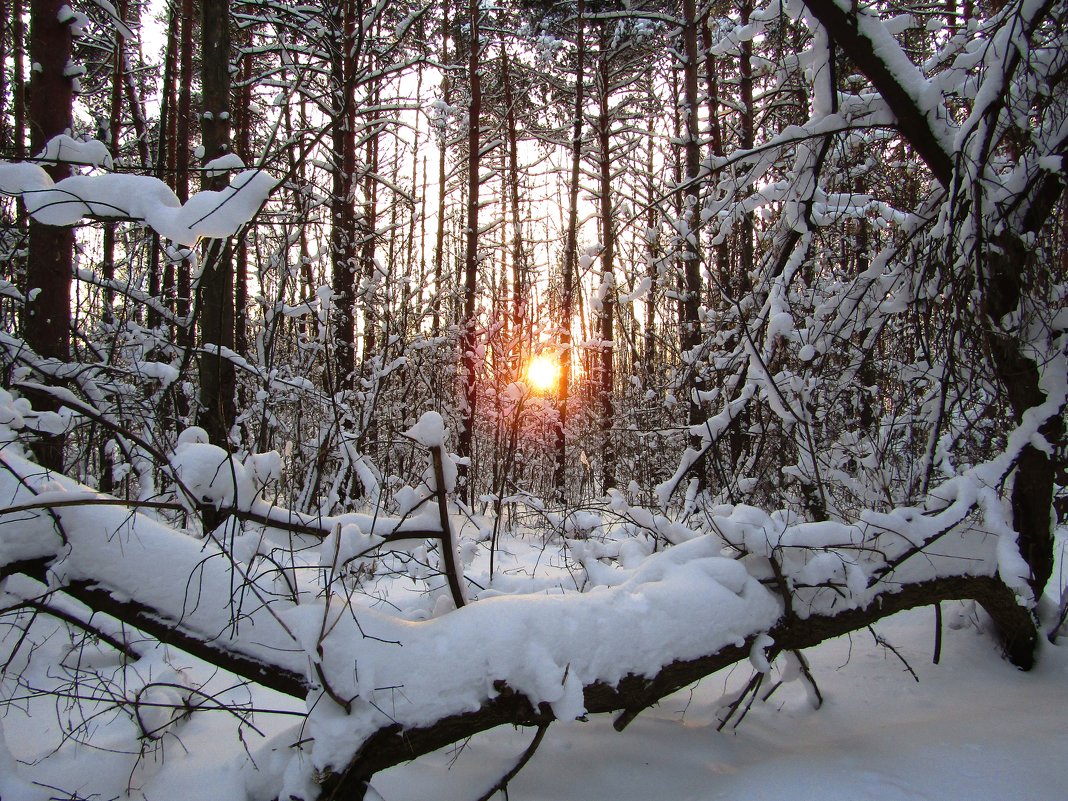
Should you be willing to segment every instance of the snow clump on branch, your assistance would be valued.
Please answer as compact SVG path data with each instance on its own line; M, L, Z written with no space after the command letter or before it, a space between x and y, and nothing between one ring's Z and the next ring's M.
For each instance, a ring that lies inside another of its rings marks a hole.
M29 215L42 224L70 227L87 217L141 222L176 244L191 247L202 238L224 238L234 234L257 214L278 181L263 170L242 170L233 175L229 186L219 191L208 190L195 193L184 205L165 183L154 177L124 174L75 175L56 182L37 164L0 162L0 194L22 197ZM52 139L38 158L107 166L110 160L104 159L96 142L81 142L62 136ZM237 167L239 161L215 161L208 165L212 174Z

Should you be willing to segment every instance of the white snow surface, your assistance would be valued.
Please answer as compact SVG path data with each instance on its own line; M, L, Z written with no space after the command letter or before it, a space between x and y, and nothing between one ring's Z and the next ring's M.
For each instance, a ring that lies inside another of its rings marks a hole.
M929 609L915 610L880 623L876 629L900 651L921 679L915 683L900 661L865 633L839 638L805 652L826 701L819 710L813 708L800 681L784 684L766 703L757 702L739 727L715 731L723 708L750 676L748 669L712 677L646 711L621 734L604 717L551 727L537 754L508 788L512 801L649 801L783 801L1053 801L1064 797L1068 743L1064 739L1065 692L1068 687L1068 647L1045 647L1036 670L1024 675L996 657L992 641L971 622L972 608L955 604L945 609L947 621L964 628L947 630L941 663L932 665L933 616ZM531 732L500 729L472 739L459 753L444 751L379 775L372 784L386 801L468 801L489 788L513 763L530 741ZM768 678L773 682L785 677L777 664Z
M931 664L932 616L929 609L915 610L880 623L876 629L900 651L921 679L915 683L899 660L863 634L835 639L805 653L826 700L821 709L814 709L799 681L785 684L765 703L758 702L739 727L716 731L723 704L748 679L749 671L711 677L644 712L621 734L606 716L552 726L535 757L508 787L512 801L735 801L739 799L825 801L1052 801L1063 796L1068 745L1064 737L1065 691L1068 687L1068 648L1045 645L1037 669L1023 674L998 658L991 638L972 622L973 608L955 604L945 609L947 624L940 665ZM5 801L43 801L56 794L29 780L105 798L260 801L278 790L276 771L288 761L301 732L293 717L261 713L254 720L261 733L244 732L258 771L243 750L230 715L201 713L184 722L139 764L135 755L68 745L52 753L63 727L50 700L12 708L2 722L6 742L0 742L0 790ZM375 776L373 787L385 801L472 801L509 769L530 740L531 732L502 727L476 737L460 748L443 750ZM100 730L116 744L132 725L122 717L111 717ZM298 710L290 700L262 690L254 698L261 707ZM782 665L775 665L769 680L783 678ZM221 697L236 701L242 694L231 690Z
M497 681L554 710L563 743L604 752L604 723L591 723L588 743L570 722L584 715L582 687L597 681L613 684L627 674L652 675L667 663L749 643L750 666L776 679L781 667L767 663L768 631L782 615L781 602L759 581L772 579L763 552L778 551L785 576L797 585L794 612L802 615L868 603L886 560L937 531L953 527L981 502L973 481L962 475L940 486L935 507L866 515L854 524L816 524L746 506L712 508L710 521L718 534L699 534L617 498L617 512L675 545L652 553L651 540L614 538L597 514L578 527L594 537L567 543L591 583L583 590L567 585L566 570L537 579L541 550L516 540L498 554L515 562L492 579L469 566L486 590L467 606L455 611L445 590L420 594L416 607L406 611L399 595L380 607L371 595L349 598L331 591L335 574L388 533L414 533L403 547L427 560L425 540L437 517L429 507L404 519L353 514L316 521L333 533L302 556L260 558L272 548L269 535L242 534L227 545L226 527L204 541L118 506L77 505L51 509L63 528L61 537L44 509L0 518L0 562L51 557L49 584L90 579L119 599L134 598L218 646L305 677L311 689L303 703L256 689L261 705L307 715L295 728L288 717L273 717L259 730L277 735L248 757L238 743L223 755L217 744L226 722L177 720L158 707L147 707L145 718L179 739L188 757L138 764L118 746L129 741L129 720L96 730L92 743L116 751L86 772L83 749L71 742L33 768L17 766L17 774L84 794L119 792L133 775L144 798L305 798L314 796L314 778L325 768L344 766L368 736L396 722L413 728L476 709L498 693ZM661 754L660 737L690 754L695 718L700 742L724 764L674 798L749 798L744 781L722 796L718 773L757 773L771 752L758 741L734 753L707 729L721 703L708 697L690 712L683 697L643 716L654 733L641 738L651 753ZM193 490L211 502L246 507L270 519L298 518L255 498L256 484L274 472L278 455L264 454L239 463L206 442L202 431L186 429L171 461ZM888 578L918 580L954 565L960 570L991 575L1008 564L1004 539L964 530L940 540L938 561L925 558L897 566ZM100 497L69 479L43 471L5 447L0 482L0 502L9 505ZM468 797L491 781L482 766L501 762L495 755L457 772L458 793L418 795L419 776L437 776L427 787L452 781L434 756L380 776L379 792L387 799ZM40 699L7 706L7 746L23 761L47 756L70 718L32 711L51 702ZM788 710L755 730L799 749L790 728L824 720L796 710L793 695L808 696L798 681L768 706ZM922 798L900 782L861 770L861 785L845 783L857 798ZM145 699L180 698L175 662L157 654L144 664L168 683L147 686ZM665 797L638 779L623 787L607 774L604 798ZM408 435L436 446L441 427L426 415ZM566 798L548 769L543 787L526 785L529 798ZM882 551L864 556L857 548L870 526L881 532ZM519 750L514 736L475 738L479 748ZM584 785L578 766L600 777L599 761L588 750L569 775ZM1066 660L1052 647L1047 653L1063 694ZM991 642L982 642L986 661L1002 682L1005 673ZM3 799L42 797L12 779ZM20 581L5 584L5 605L31 592ZM894 662L891 706L903 686L913 689ZM904 745L907 760L929 759L909 738ZM971 742L972 728L935 728ZM781 792L797 763L783 758ZM832 645L831 671L850 658ZM835 742L833 704L826 738L828 753ZM865 706L865 726L882 726L882 719ZM177 655L177 662L208 675L193 658ZM61 633L41 647L71 648ZM14 680L3 685L6 698L23 694ZM617 763L622 776L634 776L636 764ZM222 695L241 695L223 675ZM751 554L741 559L729 556L731 543ZM704 693L730 679L706 679ZM973 703L985 711L991 699L981 694ZM829 693L837 686L833 675L820 685ZM872 733L873 752L888 746ZM929 624L911 638L929 640ZM666 765L678 764L673 751L666 752ZM966 627L974 612L958 613ZM833 589L801 586L827 582Z

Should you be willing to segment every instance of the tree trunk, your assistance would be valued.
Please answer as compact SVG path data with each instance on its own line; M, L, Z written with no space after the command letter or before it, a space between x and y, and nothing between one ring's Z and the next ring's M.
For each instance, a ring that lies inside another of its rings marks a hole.
M659 289L661 258L660 229L662 218L653 200L659 196L658 184L654 176L654 158L656 147L653 130L651 126L647 133L648 148L646 154L646 193L648 209L646 213L647 266L646 273L650 285L645 298L645 325L643 351L643 379L647 390L651 389L657 372L656 325L656 297Z
M600 293L601 297L598 392L601 419L602 457L602 482L604 490L615 487L616 454L612 440L614 369L615 276L614 272L615 242L615 229L613 221L612 168L609 54L605 53L607 42L602 22L599 69L598 104L599 207L601 222L601 250L602 273Z
M180 201L186 202L189 196L190 176L190 161L192 137L193 30L195 24L193 0L181 0L181 33L179 41L177 80L177 106L174 118L174 137L171 141L173 149L175 192ZM175 340L183 356L183 364L187 364L191 356L195 338L195 322L191 317L192 301L192 285L189 259L183 258L176 261L168 260L166 269L174 272L175 299L174 308L177 319ZM175 397L175 412L181 422L190 418L189 402L184 392L178 391ZM166 287L167 276L165 271L164 282Z
M433 260L433 270L434 292L431 304L432 308L431 336L438 336L441 331L441 307L443 296L444 257L446 216L447 164L447 133L442 129L438 145L437 214ZM441 56L443 64L448 64L448 38L450 34L449 3L442 3L441 46ZM441 85L442 100L447 106L451 101L451 81L448 70L442 70Z
M8 46L11 39L11 25L9 21L10 11L8 5L8 0L0 0L0 152L10 152L11 147L11 134L9 128L6 103L8 91L8 65L7 60Z
M357 284L356 222L354 210L356 159L355 118L355 85L351 75L353 60L351 50L355 41L355 12L352 0L343 0L335 10L336 25L342 46L332 51L330 64L333 113L331 121L332 164L331 225L330 240L331 250L332 286L334 296L333 335L336 390L351 392L355 386L357 373L355 313Z
M708 24L710 20L707 16L702 27L702 42L705 52L706 105L708 109L709 123L708 137L710 154L716 158L724 155L723 134L719 119L720 99L718 71L716 58L712 51L712 35ZM729 290L730 285L730 254L726 240L722 244L712 246L715 252L716 274L722 289Z
M13 79L11 84L13 120L13 158L20 160L25 159L26 131L26 112L25 51L24 0L13 0L11 32L12 51Z
M572 367L572 341L571 332L574 298L574 286L578 265L578 199L581 170L584 90L585 36L585 1L578 0L576 7L576 31L577 53L573 130L571 142L571 164L568 191L567 230L563 257L559 322L560 374L558 413L555 436L555 466L553 486L556 499L563 499L566 483L566 429Z
M375 258L378 215L379 125L377 108L381 99L381 86L376 82L371 88L368 98L368 105L372 108L367 114L366 124L370 130L366 134L364 164L362 171L363 214L357 225L359 230L360 248L359 261L365 288L360 301L363 317L363 335L362 360L365 364L374 357L378 344L377 330L379 313L374 287L378 280ZM348 82L353 83L353 77L350 73ZM374 369L368 363L367 370Z
M753 96L752 45L749 40L741 44L739 62L739 91L741 110L739 123L741 135L739 145L743 149L752 149L755 139ZM750 275L754 268L754 218L752 212L746 211L742 217L739 235L739 261L736 292L740 296L749 292L751 288ZM752 0L743 0L740 10L740 20L742 25L748 25L752 11ZM749 192L748 186L745 195Z
M168 14L168 31L165 49L159 118L159 133L156 145L154 172L156 177L175 189L177 176L175 160L174 141L176 137L176 112L177 100L175 88L180 42L180 21L172 4ZM175 284L174 261L168 258L160 269L160 237L153 232L149 271L150 294L160 299L163 306L174 312ZM148 326L153 329L163 323L159 313L150 309L148 315Z
M114 61L112 79L108 144L113 159L119 155L121 124L125 79L124 39L116 30L114 40ZM102 247L101 276L104 282L102 315L101 321L106 331L114 322L113 307L115 294L110 285L115 276L116 223L106 223L103 230ZM107 445L108 441L106 434L98 448L99 472L99 491L110 495L114 491L112 461ZM122 0L115 6L120 19L126 21L127 3Z
M380 128L378 107L381 100L381 85L376 81L369 89L368 104L372 109L367 115L366 124L369 129L365 136L365 155L362 180L363 212L357 226L360 232L360 254L359 259L363 282L359 300L363 318L362 373L374 384L379 380L375 376L375 359L380 347L383 353L390 341L386 330L379 342L379 327L388 320L389 287L384 287L382 294L376 292L380 279L376 258L378 218L379 158ZM375 414L363 414L361 420L357 446L361 451L372 452L378 436ZM377 306L380 301L388 307L381 309ZM390 232L396 230L390 225Z
M238 46L239 51L234 121L235 135L235 151L245 165L251 165L253 158L251 150L251 134L253 123L251 111L252 107L253 58L249 48L251 44L250 28L238 28L240 38ZM238 355L246 358L250 355L248 332L248 283L249 259L248 236L241 236L237 242L234 266L234 297L235 315L234 348Z
M25 339L30 348L41 357L66 362L70 353L70 313L74 235L73 228L43 225L31 219L29 223L29 255L27 271L27 303L24 323ZM64 73L72 55L72 38L68 24L58 21L63 0L32 0L30 8L30 57L32 64L29 117L32 152L39 153L53 137L67 132L71 127L72 83ZM34 449L41 466L58 471L63 469L64 435L43 435ZM64 164L43 165L53 180L57 182L70 175L70 168ZM57 409L56 402L44 395L30 397L36 409L43 411Z
M502 55L502 73L505 109L508 167L508 197L512 219L512 245L511 249L512 273L512 327L518 342L522 342L526 336L526 320L529 302L527 285L529 280L521 208L520 177L518 159L518 130L515 99L508 56L506 51ZM517 356L522 357L521 345Z
M212 443L224 448L229 447L229 433L236 417L234 364L221 353L221 349L233 350L234 344L234 272L230 240L214 240L207 246L199 288L201 341L203 349L199 361L201 419ZM230 46L228 0L202 0L202 58L203 72L201 121L205 163L230 152L229 138L230 78L229 66ZM227 173L213 177L205 177L205 189L220 189L228 185Z
M463 482L462 491L470 497L471 488L467 482L472 454L477 395L479 359L476 354L477 328L476 307L479 260L478 250L480 167L480 123L482 99L480 68L480 22L481 10L478 0L469 0L469 30L468 73L470 94L467 149L468 153L467 201L464 274L464 301L460 344L462 367L462 419L458 437L457 452L460 457L469 461L460 464L460 477Z
M697 181L700 171L699 66L700 62L697 41L699 21L696 15L696 0L684 0L683 45L685 60L683 64L683 102L685 181L685 206L683 217L687 223L687 235L682 254L684 281L683 313L681 345L682 352L696 356L694 351L701 339L699 312L701 283L700 269L701 255L699 236L700 214L700 195ZM700 406L690 399L690 423L698 422ZM697 367L693 366L690 370L696 373Z

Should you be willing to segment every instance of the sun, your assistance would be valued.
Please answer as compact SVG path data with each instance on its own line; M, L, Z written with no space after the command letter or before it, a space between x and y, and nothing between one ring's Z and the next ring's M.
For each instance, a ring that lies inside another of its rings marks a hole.
M556 390L560 375L560 367L554 355L542 354L532 358L527 367L527 381L535 392L546 394Z

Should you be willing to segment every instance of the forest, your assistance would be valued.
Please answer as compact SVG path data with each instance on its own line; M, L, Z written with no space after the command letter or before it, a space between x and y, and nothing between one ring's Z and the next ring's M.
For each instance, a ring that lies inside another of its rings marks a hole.
M1044 646L1068 635L1058 529L1068 523L1068 92L1068 3L1063 0L574 0L307 0L0 0L0 722L14 741L14 710L44 709L65 721L53 749L105 746L135 755L127 787L202 714L227 715L247 799L377 799L376 774L499 726L531 730L530 746L482 799L501 793L557 723L610 712L619 731L663 698L731 665L749 673L723 707L722 724L736 724L787 673L822 698L805 650L904 610L933 606L939 643L943 603L973 602L989 634L988 655L1029 671ZM0 730L0 797L85 799L109 790L46 785L30 764L14 770ZM286 719L268 758L252 743L271 708Z

